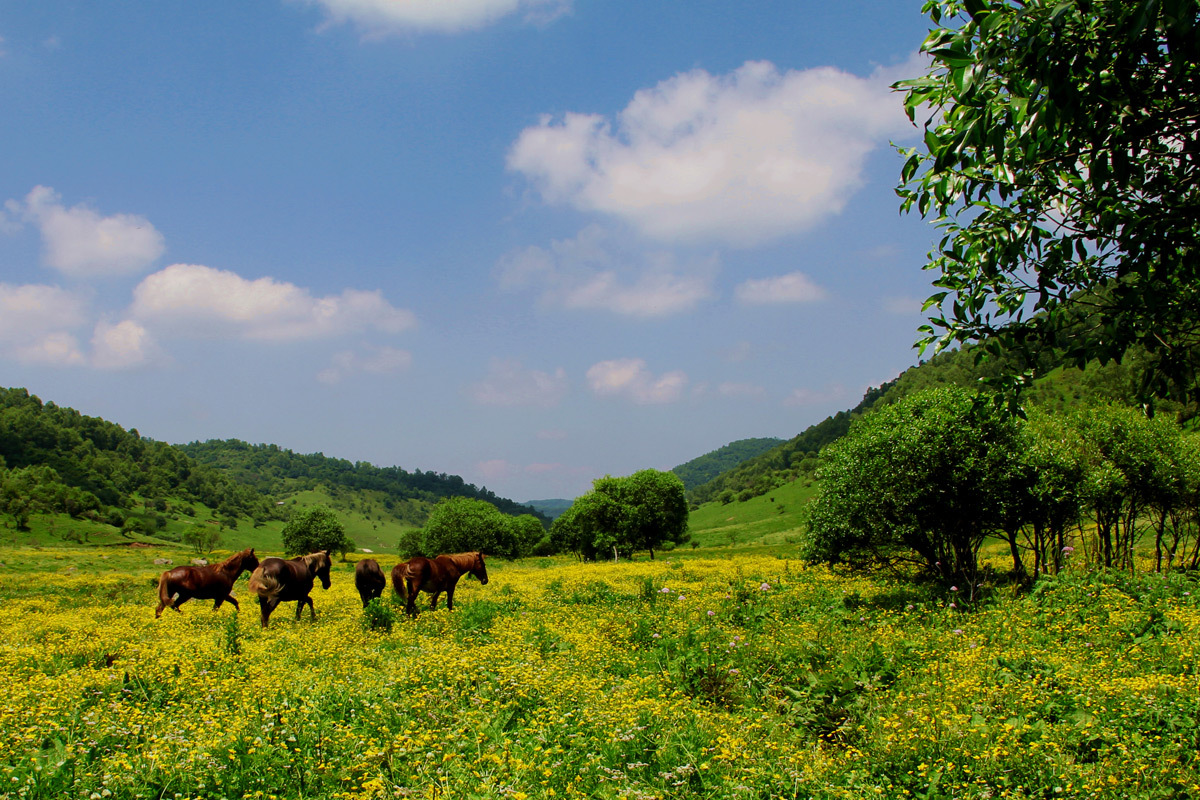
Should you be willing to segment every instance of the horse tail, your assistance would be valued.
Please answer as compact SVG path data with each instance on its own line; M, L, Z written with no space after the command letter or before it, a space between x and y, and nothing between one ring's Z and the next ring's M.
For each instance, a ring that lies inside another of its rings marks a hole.
M168 578L170 571L166 570L161 574L158 585L159 606L156 612L156 617L161 614L162 610L172 605L172 594L170 591Z
M408 571L408 567L407 563L399 563L393 569L391 573L394 593L406 602L408 595L407 579Z
M278 594L281 588L279 581L274 577L264 573L263 568L260 566L252 572L249 582L249 590L259 595L260 598L271 598Z

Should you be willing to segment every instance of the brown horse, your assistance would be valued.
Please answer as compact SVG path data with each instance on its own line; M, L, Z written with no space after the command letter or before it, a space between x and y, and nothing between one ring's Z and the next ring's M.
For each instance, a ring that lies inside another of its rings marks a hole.
M365 609L370 600L381 597L386 586L386 579L377 561L373 559L365 559L358 562L355 567L355 584Z
M456 586L461 576L466 573L474 575L484 586L489 582L483 554L478 552L468 552L451 555L440 555L433 559L418 556L406 563L397 564L392 571L393 588L397 595L406 600L406 612L414 617L417 613L416 599L420 590L432 594L431 610L436 610L438 599L441 592L446 591L448 610L453 610L453 599Z
M320 551L315 553L286 560L274 557L265 558L251 576L248 588L259 595L262 628L267 628L270 614L281 602L297 600L296 620L300 619L303 608L306 604L310 607L311 617L315 622L315 608L310 595L315 580L319 578L324 589L328 589L330 585L330 571L332 564L328 551Z
M155 613L157 619L168 606L177 611L182 604L191 598L215 600L213 610L217 610L223 602L229 602L238 611L240 605L230 592L236 580L243 571L253 571L260 565L252 547L234 554L218 565L192 566L181 566L163 572L158 583L159 604Z

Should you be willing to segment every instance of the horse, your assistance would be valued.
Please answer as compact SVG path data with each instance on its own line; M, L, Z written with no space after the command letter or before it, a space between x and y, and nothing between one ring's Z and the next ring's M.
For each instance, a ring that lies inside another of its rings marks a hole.
M231 593L233 585L242 572L254 570L260 565L252 547L232 555L218 565L192 566L181 566L162 572L158 584L159 604L155 612L156 618L160 618L163 610L169 606L178 612L181 605L191 598L214 600L214 612L226 601L239 611L238 602Z
M315 580L319 578L324 589L330 588L330 572L332 565L328 550L286 560L274 557L265 558L250 577L249 588L259 595L262 628L267 628L270 615L281 602L297 600L296 620L300 619L305 603L309 606L312 618L315 622L315 608L310 595Z
M458 580L465 573L473 574L483 586L489 582L483 554L478 552L468 552L452 555L442 554L433 559L418 556L405 563L397 564L392 571L393 588L397 595L406 601L406 611L411 616L417 616L416 599L421 590L433 595L430 610L436 610L440 592L447 592L447 609L453 611L453 597Z
M358 562L355 567L355 584L365 609L372 599L381 597L386 586L386 579L377 561L373 559L365 559Z

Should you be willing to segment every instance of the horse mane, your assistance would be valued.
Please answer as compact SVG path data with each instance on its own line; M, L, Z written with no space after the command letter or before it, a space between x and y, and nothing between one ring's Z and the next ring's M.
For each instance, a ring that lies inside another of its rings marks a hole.
M314 562L319 562L322 557L328 558L328 554L324 551L320 551L297 558L296 560L303 562L308 571L314 574L318 571L318 567L314 566Z
M228 558L216 565L215 569L221 571L236 567L240 567L241 563L248 557L253 548L247 548L233 554Z

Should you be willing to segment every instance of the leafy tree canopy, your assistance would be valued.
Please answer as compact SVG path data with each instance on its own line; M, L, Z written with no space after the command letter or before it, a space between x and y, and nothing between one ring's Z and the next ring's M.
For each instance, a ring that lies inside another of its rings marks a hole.
M346 535L343 524L332 510L322 506L315 506L295 513L284 526L281 536L283 545L286 552L293 555L304 554L325 550L343 555L354 548L354 544Z
M1077 365L1121 359L1131 347L1140 346L1147 356L1139 393L1199 397L1200 306L1200 14L1197 0L927 0L923 8L935 24L921 49L932 60L927 75L899 83L911 118L925 117L923 146L907 150L899 188L903 208L933 219L944 233L926 268L940 273L925 308L935 309L919 345L943 348L955 342L979 341L991 353L1062 347ZM1007 379L1011 387L1029 382L1033 367Z
M502 513L493 505L483 500L463 497L455 497L444 500L434 507L424 528L422 548L426 555L472 551L512 558L521 555L521 542L518 538L514 518Z
M673 473L647 469L626 477L616 478L609 476L594 481L593 490L577 499L570 509L556 520L551 531L553 545L559 549L569 549L587 558L603 557L614 548L627 554L637 550L648 550L653 558L654 551L667 543L678 544L687 540L688 507L683 482Z

